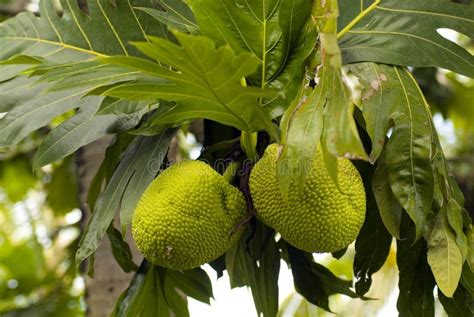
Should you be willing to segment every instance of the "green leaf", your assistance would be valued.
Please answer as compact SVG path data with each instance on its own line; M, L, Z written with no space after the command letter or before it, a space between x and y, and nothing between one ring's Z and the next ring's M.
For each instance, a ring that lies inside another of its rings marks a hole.
M438 286L445 296L452 297L458 285L462 271L463 261L462 255L460 250L456 243L455 236L447 221L447 211L445 207L443 207L436 217L434 225L428 239L428 262L436 280Z
M89 206L95 206L97 200L103 188L103 185L107 183L113 175L115 169L119 163L122 155L134 138L135 137L127 133L124 133L117 135L113 141L108 147L105 154L105 157L99 169L95 175L91 183L87 197L87 202Z
M137 203L145 190L158 173L169 146L170 141L175 131L168 131L160 135L152 137L139 137L134 140L127 150L104 191L99 198L95 206L91 217L79 244L79 247L76 253L76 264L81 263L85 259L96 251L100 244L101 240L114 217L117 210L120 209L120 218L123 233L131 221L132 215Z
M449 317L472 317L474 314L474 300L472 295L468 293L463 286L459 286L451 298L446 297L443 293L439 293L439 299L444 309Z
M355 121L353 117L354 106L350 91L343 80L341 69L331 68L329 58L327 62L320 70L318 74L321 81L318 85L323 85L322 89L322 93L326 94L326 106L324 110L324 126L323 141L328 152L335 156L357 159L367 160L367 155L360 139Z
M42 0L40 4L40 18L31 13L22 13L0 25L0 41L5 49L0 52L0 60L5 60L20 54L43 59L56 65L79 64L94 57L121 54L133 54L138 56L139 52L128 42L147 39L145 34L164 36L164 30L159 22L145 14L133 10L131 1L127 0L114 1L100 0L88 3L89 13L85 14L79 8L75 0L62 0L62 15L57 13L53 0ZM88 89L73 88L62 91L49 92L44 91L47 86L37 81L37 77L27 78L17 76L29 66L5 65L0 67L2 75L0 86L0 94L6 96L7 104L0 107L6 107L8 112L0 121L0 147L14 145L20 141L31 132L47 124L56 117L73 109L83 107L94 107L102 102L102 98L92 97L81 99L93 86L89 83ZM133 4L145 6L152 5L147 0L136 0Z
M340 32L340 44L344 62L349 63L368 61L414 67L438 67L445 68L470 77L474 77L474 58L468 51L440 35L437 31L442 28L449 29L468 35L474 33L474 6L472 2L465 4L456 3L450 0L426 1L411 1L383 0L376 5L373 10L351 28Z
M364 223L355 242L355 254L353 267L356 280L355 287L357 294L362 296L368 292L372 283L372 275L381 268L390 252L392 237L383 224L375 199L374 194L371 190L373 183L372 177L374 173L374 168L368 163L357 162L356 166L362 176L365 188L367 199L367 209Z
M373 0L360 0L358 4L354 4L354 0L338 0L339 10L340 14L338 18L338 30L342 30L351 22L365 9L375 1Z
M288 253L295 286L296 290L311 303L324 309L330 312L329 303L329 296L335 294L343 294L356 299L359 296L350 289L352 282L340 279L333 274L330 270L319 264L314 262L311 254L297 249L289 245L288 246Z
M73 62L90 58L96 56L122 54L126 55L139 53L128 42L146 39L145 31L148 35L155 34L164 35L161 24L148 16L134 11L130 0L122 0L112 3L106 0L93 1L88 3L88 15L81 11L75 0L62 0L62 15L58 14L53 1L49 0L42 0L40 4L40 19L32 13L23 13L3 23L0 29L0 37L5 49L0 52L0 60L4 60L27 51L29 56L44 57L51 61L64 62ZM134 5L150 6L147 0L132 1Z
M118 299L112 316L117 317L130 317L134 316L149 317L170 317L169 307L164 296L163 289L163 285L157 270L158 268L151 265L144 261L135 275L126 291Z
M397 263L399 271L399 295L397 303L397 308L400 316L413 317L434 317L434 301L433 290L435 285L435 281L432 273L428 265L426 257L426 242L422 239L418 240L415 244L411 243L410 239L405 238L404 240L397 240ZM402 236L407 237L404 221L402 221Z
M100 104L102 98L94 96L81 99L83 95L87 93L90 89L70 89L58 92L54 92L46 94L41 93L42 88L33 87L33 91L36 91L37 96L31 96L29 92L25 92L26 100L19 100L6 115L5 117L0 120L0 147L10 146L18 143L32 132L48 124L52 119L73 109L90 106L94 104ZM14 88L25 90L25 86ZM0 84L0 92L5 92ZM18 78L13 81L19 81Z
M174 285L178 289L189 296L206 304L210 304L210 298L213 298L212 284L206 272L200 268L196 268L191 270L181 271L168 270L165 276L165 280L167 284Z
M470 295L474 298L474 272L470 269L468 264L466 262L463 267L463 269L461 277L461 283L466 290L467 291L468 291Z
M172 280L166 279L170 271L164 268L157 267L158 274L162 288L161 290L164 294L165 299L167 304L169 308L169 316L178 316L189 317L189 312L188 308L185 294L181 293L180 289L176 287Z
M55 128L49 133L35 153L34 162L34 168L38 168L58 160L70 154L74 153L77 149L94 141L108 134L112 134L117 133L131 129L138 124L144 112L142 111L131 114L127 114L117 115L113 114L96 116L99 107L99 103L85 108L81 108L75 116ZM136 102L121 101L121 103L136 104Z
M249 229L247 229L240 241L236 246L226 253L226 266L230 279L231 287L240 287L246 285L251 288L253 297L258 314L263 314L264 317L273 317L277 315L278 309L278 280L280 265L280 257L277 245L274 239L274 232L258 222L253 238ZM250 237L249 245L245 245ZM253 250L252 254L248 252Z
M377 204L381 218L385 227L390 233L393 236L398 239L401 239L400 232L400 225L402 213L402 209L395 197L391 188L387 166L384 160L385 153L382 151L382 155L377 164L376 170L373 176L372 184L372 188Z
M322 141L322 150L335 156L362 159L368 159L361 141L353 115L354 106L350 91L343 81L341 68L338 62L338 50L337 43L330 40L332 34L320 33L326 39L322 44L323 63L319 68L315 80L318 84L314 90L306 86L302 88L290 107L286 111L281 122L283 148L279 157L277 171L279 178L279 182L282 193L286 197L291 183L295 182L297 188L301 194L305 180L306 174L309 169L308 162L312 162L318 145ZM325 161L330 175L337 185L337 161L325 154Z
M251 84L260 87L270 87L280 90L285 93L263 101L263 105L273 110L273 116L279 116L296 96L304 76L304 62L316 45L317 35L315 25L310 19L311 7L311 2L303 0L272 0L266 1L260 0L242 1L225 0L220 2L205 0L187 0L195 15L202 33L212 39L219 45L227 44L236 52L249 52L257 56L260 64L258 71L248 78Z
M146 110L151 110L155 109L158 105L149 105L145 102L134 102L130 101L111 98L105 98L100 107L96 115L106 115L113 114L117 115L126 114L136 114L137 112L146 108Z
M283 146L277 164L277 173L281 191L284 197L287 197L290 189L290 184L295 183L299 193L302 193L307 173L313 161L321 136L323 128L323 112L326 101L322 93L322 85L318 85L316 89L308 92L302 89L301 92L294 101L292 106L287 109L281 121L282 137Z
M275 129L270 118L258 104L258 99L265 96L274 95L274 91L242 86L241 79L255 71L258 65L258 60L248 52L237 55L227 46L216 48L214 43L205 37L178 33L174 33L181 46L159 38L151 38L152 43L135 43L138 49L150 57L173 68L174 70L143 59L128 57L113 57L101 59L103 63L110 63L123 66L157 78L167 79L168 83L156 83L139 80L113 87L103 92L104 95L133 100L149 100L156 101L160 99L179 102L176 106L163 113L155 120L155 124L175 124L198 118L205 118L229 125L245 131L255 131L261 129L266 129L277 138Z
M335 159L328 156L327 153L333 154L333 156L367 160L368 158L360 138L355 120L353 116L354 108L354 103L350 89L344 81L343 78L341 54L337 41L336 31L337 27L337 18L339 14L337 1L329 2L315 2L313 10L316 15L321 17L318 21L318 26L320 30L321 54L322 62L317 71L315 81L321 89L322 98L324 98L326 104L324 110L322 144L323 152L325 152L325 163L330 175L336 184L338 184L337 175L337 165Z
M456 243L460 250L463 257L463 261L467 257L468 253L468 249L469 245L468 244L467 237L463 230L463 209L455 199L449 199L447 206L447 218L449 225L454 232L456 239Z
M130 272L135 271L139 268L133 261L133 257L129 246L127 242L123 240L121 233L111 224L107 230L107 235L109 239L111 246L112 252L115 259L125 273L129 273Z
M51 176L51 181L44 186L47 193L46 201L48 205L54 212L56 216L65 214L79 207L77 184L75 170L75 165L72 157L67 157L61 164L61 165L55 168Z
M471 246L468 251L467 261L466 261L472 271L474 271L474 248L472 247L474 244L474 228L470 228L466 234L469 247L470 246Z
M426 218L430 211L433 199L434 182L433 169L431 162L434 151L433 144L434 140L437 136L433 125L430 111L418 86L408 71L392 66L380 65L372 63L363 63L351 66L351 70L358 78L363 87L362 94L363 113L366 123L367 131L372 141L372 151L370 155L371 162L375 162L384 147L386 152L384 161L386 166L392 191L400 204L407 212L416 225L416 237L419 238L426 229ZM390 136L386 142L390 129L392 129Z
M177 30L181 32L185 32L195 34L199 33L199 27L196 23L193 13L183 0L176 1L166 0L162 0L158 2L166 10L158 10L150 8L144 8L138 7L137 9L142 11L148 14L160 22L169 27Z

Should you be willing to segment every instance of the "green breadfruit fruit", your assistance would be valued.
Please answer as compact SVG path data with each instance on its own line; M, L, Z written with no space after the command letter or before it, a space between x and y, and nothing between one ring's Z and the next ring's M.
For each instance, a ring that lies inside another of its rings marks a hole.
M236 233L232 233L237 224L245 217L247 212L246 203L243 195L239 190L228 183L224 177L219 174L208 165L199 161L183 161L172 166L159 175L147 189L139 201L132 220L132 232L135 243L143 255L152 263L165 267L178 270L195 268L217 258L224 253L239 239L242 230Z
M325 167L322 151L318 149L311 168L307 175L302 196L298 194L295 184L290 183L290 193L286 201L281 193L276 174L278 151L278 145L272 144L266 150L262 159L257 162L251 173L249 185L254 206L258 217L269 226L277 230L285 240L297 248L309 252L334 252L342 249L355 240L365 219L366 200L364 187L359 173L348 159L338 159L338 178L341 191L336 186L329 175Z

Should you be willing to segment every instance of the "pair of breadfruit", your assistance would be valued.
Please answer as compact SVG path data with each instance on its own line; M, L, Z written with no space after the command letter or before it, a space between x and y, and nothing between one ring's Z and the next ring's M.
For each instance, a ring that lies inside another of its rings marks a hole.
M132 231L137 247L148 260L157 265L178 270L194 268L217 258L223 254L237 242L243 230L235 230L248 213L244 195L207 164L197 161L183 161L172 166L157 177L144 193L134 213L132 224ZM333 182L326 169L321 151L317 152L305 182L302 195L295 189L294 184L290 184L290 193L285 200L282 196L277 178L278 145L271 144L251 172L249 184L253 203L257 216L260 220L280 233L282 238L292 245L307 252L334 252L342 249L355 240L364 221L366 200L364 188L359 173L348 159L338 159L338 177L339 187Z

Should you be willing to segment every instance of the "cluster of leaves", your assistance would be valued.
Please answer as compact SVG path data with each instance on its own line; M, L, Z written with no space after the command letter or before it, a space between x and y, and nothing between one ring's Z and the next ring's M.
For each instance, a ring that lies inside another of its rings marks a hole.
M258 313L273 317L278 309L277 282L281 257L292 267L296 289L312 303L329 310L328 296L338 293L361 298L370 288L372 274L381 268L389 251L392 237L397 238L400 277L398 309L402 315L434 315L433 289L437 285L444 308L454 316L471 315L468 303L459 299L473 297L472 282L474 233L470 219L463 207L463 198L451 176L433 124L428 104L407 67L441 67L474 78L474 58L466 50L438 34L439 28L449 28L464 34L474 33L474 3L461 4L450 1L407 1L383 0L354 2L347 0L336 1L276 0L221 1L199 0L151 2L143 0L87 1L87 11L80 10L76 0L62 0L58 8L53 0L41 0L39 18L31 14L21 14L0 25L0 69L0 112L6 113L0 121L0 147L13 146L60 115L73 111L73 115L51 131L36 152L34 162L36 168L65 158L83 146L108 134L117 134L94 181L89 200L94 211L82 238L76 257L78 264L94 254L106 232L111 240L118 261L127 272L135 268L129 250L118 232L110 229L115 214L119 209L122 235L129 227L134 208L144 190L160 170L175 128L201 117L242 131L242 146L251 159L255 150L255 131L264 131L276 142L282 144L280 185L283 194L288 195L290 182L304 185L305 175L298 167L311 159L320 143L329 172L337 183L337 157L347 157L369 162L360 164L368 197L367 219L357 240L354 270L357 280L354 293L350 282L342 280L314 261L310 255L274 240L274 232L257 222L254 233L212 265L220 272L227 268L233 286L251 286ZM198 291L195 279L208 286L206 278L200 272L182 274L144 265L116 308L116 315L138 314L137 309L151 309L150 315L186 314L178 288L185 294L202 300L213 295L207 289ZM144 298L138 294L155 294L161 306L151 307L137 304ZM357 78L361 97L356 100L347 78ZM417 305L422 295L425 305Z

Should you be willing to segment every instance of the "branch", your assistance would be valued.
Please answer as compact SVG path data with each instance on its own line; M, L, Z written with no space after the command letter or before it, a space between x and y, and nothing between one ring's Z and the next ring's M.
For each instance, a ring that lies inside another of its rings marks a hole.
M5 4L0 4L0 13L1 15L10 16L14 16L22 12L26 11L26 7L29 1L25 0L17 0L13 2L15 3Z

